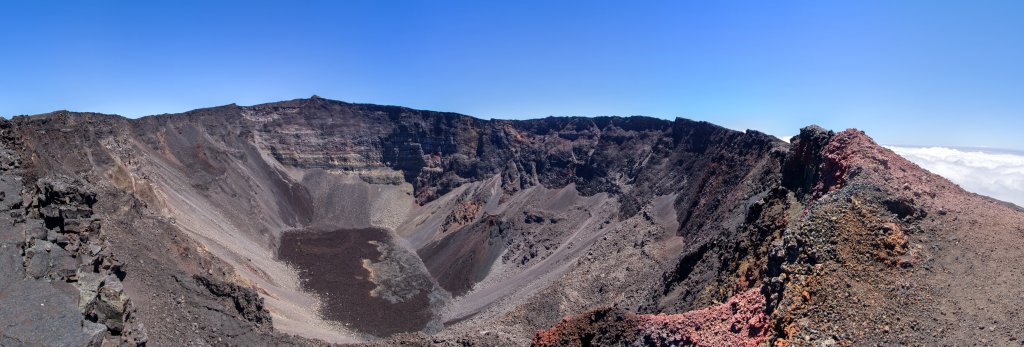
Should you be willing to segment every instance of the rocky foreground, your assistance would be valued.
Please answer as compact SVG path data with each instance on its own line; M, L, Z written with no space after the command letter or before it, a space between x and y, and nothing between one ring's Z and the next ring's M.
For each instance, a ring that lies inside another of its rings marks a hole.
M17 118L0 123L0 234L0 345L325 345L329 344L428 345L1021 345L1023 337L1024 213L1019 207L975 195L904 160L855 129L836 133L808 126L790 144L756 131L738 132L701 122L634 117L552 118L522 121L489 120L389 106L352 104L315 98L245 107L233 105L131 120L111 115L64 112Z

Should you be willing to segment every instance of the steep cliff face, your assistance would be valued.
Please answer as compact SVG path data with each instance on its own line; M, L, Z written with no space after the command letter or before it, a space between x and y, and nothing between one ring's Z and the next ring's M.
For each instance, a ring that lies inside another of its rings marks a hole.
M935 238L952 235L943 223L984 213L1014 216L990 227L988 242L1006 239L1021 212L987 202L984 211L951 207L948 201L985 201L907 163L853 130L837 134L810 127L792 145L755 131L737 132L702 122L635 117L551 118L521 121L482 120L463 115L338 102L317 97L248 107L232 105L132 120L115 116L62 112L14 119L4 124L11 159L9 197L49 196L49 182L62 182L69 192L91 191L90 217L96 220L120 294L131 309L118 311L127 327L118 330L87 308L70 317L108 327L87 336L164 344L220 341L227 344L349 342L477 343L519 345L540 341L574 341L571 331L602 332L570 319L571 332L555 329L534 340L535 333L573 315L610 307L630 325L611 329L633 341L739 341L723 335L717 340L693 329L698 320L737 311L717 304L735 301L759 321L742 331L755 341L880 341L890 335L848 335L868 330L843 323L866 312L916 315L926 311L888 290L910 275L932 286L913 293L940 293L939 277L919 270L958 265L940 261ZM11 231L13 248L32 247L26 227L61 231L58 220L67 208L23 203L6 207L32 216ZM1013 320L1009 316L977 310L975 319ZM902 320L886 325L892 331L918 325ZM58 241L73 261L87 256L74 253ZM856 310L866 299L879 304ZM646 339L665 331L667 340Z

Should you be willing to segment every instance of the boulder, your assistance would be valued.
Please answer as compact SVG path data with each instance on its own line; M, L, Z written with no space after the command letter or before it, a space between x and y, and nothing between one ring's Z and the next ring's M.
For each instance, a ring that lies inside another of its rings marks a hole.
M109 275L104 278L102 286L99 288L97 299L92 301L86 311L88 317L98 323L106 325L112 333L119 334L124 330L125 316L125 312L129 304L129 298L124 292L122 283L114 275Z
M24 234L25 232L25 240L31 242L32 240L43 239L47 238L47 230L41 226L32 226L34 227L29 227L25 229Z
M86 320L83 323L82 329L85 334L89 340L87 346L92 347L98 347L102 345L104 339L107 335L108 328L104 325Z
M33 246L26 250L25 256L26 260L26 271L31 277L36 278L66 279L74 275L75 270L77 267L77 261L65 250L52 243L41 240L35 240Z
M78 280L77 285L80 293L79 302L79 308L84 312L88 307L97 297L105 276L103 274L78 270Z

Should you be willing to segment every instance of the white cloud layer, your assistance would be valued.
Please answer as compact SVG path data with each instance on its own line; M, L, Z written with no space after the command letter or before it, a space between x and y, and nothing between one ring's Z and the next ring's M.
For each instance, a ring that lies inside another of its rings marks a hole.
M988 196L1013 203L1019 206L1024 206L1024 155L982 150L964 150L940 147L925 147L921 148L907 147L893 147L888 148L914 163L959 185L969 191Z

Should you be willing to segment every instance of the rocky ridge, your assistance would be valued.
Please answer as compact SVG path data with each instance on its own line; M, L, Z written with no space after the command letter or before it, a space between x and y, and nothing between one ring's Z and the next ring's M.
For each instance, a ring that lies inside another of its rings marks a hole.
M66 177L49 178L26 182L25 169L17 149L20 144L9 122L2 125L2 165L0 172L2 207L8 212L4 217L2 252L4 273L2 309L8 317L16 317L16 324L8 324L0 341L5 345L32 344L55 345L59 344L98 345L110 341L115 344L146 344L147 338L145 326L135 319L133 303L124 291L122 262L111 255L110 246L102 232L102 220L92 213L97 194L87 190L83 183ZM23 301L39 303L39 310L26 310ZM59 332L54 337L42 332Z
M535 337L534 344L587 345L581 338L604 339L603 345L781 345L958 345L965 344L1020 345L1019 324L1021 316L992 301L1012 305L1022 297L997 295L993 293L1020 293L1019 289L1004 282L989 282L992 277L1020 278L1021 267L991 260L1020 252L1016 247L1023 221L1019 208L969 193L939 177L926 172L878 145L860 131L848 130L837 134L817 127L807 127L795 139L779 185L749 209L745 225L759 237L755 248L726 253L707 251L675 274L687 274L708 260L708 252L720 257L738 253L748 256L722 278L737 278L737 286L755 288L764 302L764 321L767 335L739 334L746 330L735 328L712 335L714 339L700 339L679 333L679 326L661 324L650 330L637 329L647 317L593 319L604 310L571 317ZM736 311L723 311L704 318L703 322L727 321ZM686 320L686 316L714 310L710 308L670 316L669 321ZM980 281L996 287L985 294L976 293ZM749 298L750 292L733 295L728 302ZM982 257L978 249L996 253ZM993 239L1008 243L997 246ZM956 272L969 267L973 272ZM985 222L975 225L981 215ZM663 336L676 338L667 342Z

